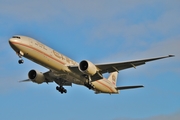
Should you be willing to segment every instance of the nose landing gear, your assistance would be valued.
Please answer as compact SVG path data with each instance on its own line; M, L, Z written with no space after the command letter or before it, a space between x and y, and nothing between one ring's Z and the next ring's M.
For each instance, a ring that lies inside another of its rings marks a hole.
M23 61L25 60L22 59L18 60L18 62L19 64L23 64L25 62Z
M17 52L18 57L19 55L20 60L18 60L19 65L20 64L23 64L24 62L25 61L21 58L25 55L24 54L22 51L18 51L20 52Z

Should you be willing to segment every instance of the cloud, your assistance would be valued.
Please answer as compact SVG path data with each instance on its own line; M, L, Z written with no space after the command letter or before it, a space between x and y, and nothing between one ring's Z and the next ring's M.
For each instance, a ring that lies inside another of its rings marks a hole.
M118 19L112 19L105 21L103 21L92 29L89 36L91 36L91 40L94 40L94 42L91 41L93 45L97 40L101 40L101 42L105 41L109 41L107 45L112 45L108 48L111 49L111 47L117 47L115 53L105 60L109 61L113 59L115 61L119 60L136 59L149 57L153 57L171 54L175 54L177 56L174 58L178 64L180 55L179 53L179 49L178 45L180 44L179 38L180 39L179 33L180 29L180 16L178 12L180 10L179 8L180 2L175 0L171 2L166 1L162 3L161 1L154 2L145 4L147 8L150 8L150 4L156 7L154 7L148 11L154 11L153 15L149 15L152 16L157 12L158 13L156 17L153 17L149 19L143 19L139 22L134 22L129 20L129 17L123 16L122 18ZM141 14L147 17L145 12ZM133 11L132 11L128 14L132 15ZM140 10L142 11L146 8L142 9ZM135 12L138 12L137 8ZM124 14L119 14L122 15Z
M126 44L123 45L123 50L114 54L109 57L111 59L115 59L115 60L119 59L123 60L123 58L130 59L134 58L135 59L151 57L161 56L166 55L172 54L175 55L175 58L172 59L176 59L174 60L179 61L180 59L180 55L179 50L180 50L179 46L180 42L180 36L176 36L174 37L168 38L162 41L158 41L148 45L145 42L145 49L140 48L138 44L135 43L134 46L129 46ZM132 49L126 49L130 47Z
M61 9L57 10L57 8L59 5L60 4L56 4L58 0L54 0L53 2L48 0L44 0L34 1L36 0L28 1L18 0L16 1L9 0L1 2L0 7L0 11L1 9L0 15L5 17L10 18L16 19L20 21L37 21L42 22L48 20L46 19L50 20L53 16L57 15L56 14L58 10L59 15L61 13Z
M119 11L111 16L110 15L110 19L104 20L99 22L99 23L92 31L91 36L93 36L93 38L91 39L99 38L102 40L106 38L110 35L111 35L113 39L113 36L117 36L123 39L118 40L120 41L129 41L129 44L134 44L135 41L137 43L149 40L149 43L158 39L156 38L164 38L161 36L167 37L171 37L179 33L180 23L180 16L178 12L179 10L178 4L179 6L180 4L179 2L173 2L169 4L165 2L157 7L151 8L151 6L146 4L146 7L150 9L146 10L146 8L141 8L140 11L138 9L135 9L137 16L136 18L136 15L133 16L134 13L132 8L129 8L126 12L126 13L131 15L134 17L130 17L125 15ZM152 5L154 6L159 4L159 2L154 2ZM152 11L155 12L151 15L147 14L148 12ZM149 16L153 16L155 13L156 17L148 18L148 15ZM137 17L140 17L138 22L133 22L136 21ZM113 17L117 17L117 15L123 17L119 17L119 19ZM143 10L148 11L146 12L142 12ZM147 19L144 19L144 17L147 17ZM156 16L156 12L158 13ZM130 19L135 19L133 20Z
M175 113L170 115L161 115L149 118L145 119L141 119L144 120L179 120L180 118L180 112Z
M177 30L179 30L180 22L180 16L178 12L180 10L178 6L180 5L180 3L179 1L176 5L176 3L172 5L172 4L170 5L166 5L167 9L163 11L165 12L156 20L158 21L150 22L148 26L148 27L159 34L166 35L164 36L172 34L173 35L179 33Z
M0 14L1 18L6 18L12 20L35 23L42 24L51 24L51 22L56 23L57 28L62 27L61 25L64 24L71 29L75 26L82 26L87 25L90 27L86 30L86 34L90 36L88 41L94 41L93 43L98 40L107 40L111 39L111 41L120 40L124 45L124 42L128 41L128 44L133 44L134 41L139 43L143 43L146 38L146 40L155 39L159 34L168 35L173 35L173 30L175 29L179 30L180 19L179 10L179 2L175 0L169 3L169 1L154 1L156 0L148 1L139 0L135 1L131 0L121 1L116 0L112 1L105 0L101 1L92 0L88 0L85 2L82 0L78 0L74 1L72 0L68 1L64 0L54 0L53 2L49 0L44 0L34 1L36 0L28 1L18 0L16 1L8 0L0 3ZM148 17L155 15L155 17Z
M81 0L72 1L74 0L67 1L65 0L54 0L52 1L48 0L44 0L34 1L36 0L26 1L20 0L14 1L10 0L6 0L6 1L1 2L0 9L0 14L6 16L11 16L20 20L24 20L31 21L36 20L41 22L49 20L54 20L58 18L64 22L70 22L77 23L82 22L89 19L100 20L100 21L105 20L109 20L122 14L122 15L126 14L130 11L134 10L142 6L151 5L155 4L154 3L153 1L148 1L138 0L134 1L132 0L120 1L116 0L112 1L104 0L102 1L90 0L85 1Z
M179 120L180 118L180 112L179 111L168 115L161 115L153 116L145 118L118 118L113 120Z

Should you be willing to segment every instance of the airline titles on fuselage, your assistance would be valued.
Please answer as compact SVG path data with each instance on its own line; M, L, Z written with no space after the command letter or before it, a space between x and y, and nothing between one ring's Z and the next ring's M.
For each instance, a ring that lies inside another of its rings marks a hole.
M77 63L69 58L65 56L54 50L51 51L53 51L53 55L58 58L62 60L63 61L67 61L65 62L71 65L77 65ZM48 49L47 50L48 47L41 43L37 41L35 41L35 45L38 47L47 51Z

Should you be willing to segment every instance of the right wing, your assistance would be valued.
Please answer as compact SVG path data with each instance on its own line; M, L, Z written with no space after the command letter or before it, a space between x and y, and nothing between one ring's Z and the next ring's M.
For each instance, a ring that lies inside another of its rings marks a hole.
M72 86L72 83L67 81L65 78L65 75L60 74L52 72L53 71L49 71L44 73L43 74L45 78L45 81L43 82L50 83L48 82L53 82L53 81L57 83L59 85L68 86ZM31 79L28 79L19 81L20 82L26 82L33 81Z

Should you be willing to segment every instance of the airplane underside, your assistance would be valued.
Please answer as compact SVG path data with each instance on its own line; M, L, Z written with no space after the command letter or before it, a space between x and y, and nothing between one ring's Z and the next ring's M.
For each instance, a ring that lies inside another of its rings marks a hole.
M13 36L9 41L10 46L12 47L19 57L18 63L23 64L24 62L23 57L24 57L45 67L49 69L50 70L44 73L43 73L36 70L30 70L28 74L29 79L24 80L21 82L30 81L39 84L43 83L56 82L59 86L56 87L56 90L63 94L63 93L67 93L67 90L62 86L72 86L72 83L85 86L90 89L95 91L96 94L102 93L115 94L119 93L119 90L138 88L143 87L142 85L134 86L127 86L117 87L116 84L118 73L118 71L130 68L135 68L138 66L143 65L147 62L156 60L170 57L174 57L174 55L170 55L161 57L153 58L138 60L123 62L112 63L104 64L98 64L96 65L91 62L87 60L84 60L79 63L78 63L71 59L54 50L34 39L24 36ZM110 73L108 79L104 78L103 75L105 73Z

